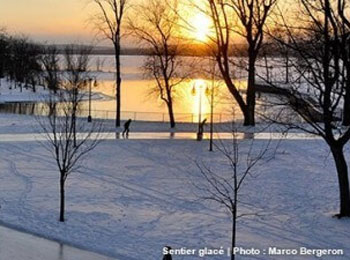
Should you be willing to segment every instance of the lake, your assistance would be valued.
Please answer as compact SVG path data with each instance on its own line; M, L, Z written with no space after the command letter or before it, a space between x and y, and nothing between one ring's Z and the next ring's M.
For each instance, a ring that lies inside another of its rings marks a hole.
M122 70L122 98L121 102L123 119L131 118L139 120L168 121L167 109L164 103L157 96L149 94L155 83L152 79L146 79L141 68L145 58L144 56L121 56ZM199 112L201 109L202 118L209 118L210 108L210 100L206 93L206 87L211 88L213 84L212 80L208 80L200 78L195 78L183 83L176 88L176 93L174 107L177 121L186 122L197 121ZM92 89L95 91L100 92L113 98L107 101L93 101L92 106L95 116L102 117L115 118L115 113L116 103L114 98L116 93L115 89L114 56L107 56L93 55L91 58L90 67L97 79L98 85ZM232 120L232 111L235 110L235 116L241 118L239 111L235 107L233 100L225 85L221 81L216 81L216 89L214 115L215 122ZM243 90L245 82L237 82ZM85 104L83 109L87 109L87 104ZM194 96L193 89L196 89Z
M214 122L222 122L233 121L233 116L236 121L242 119L242 115L238 106L224 83L220 80L210 80L200 76L193 76L192 78L176 86L174 94L174 108L175 118L177 122L198 122L200 113L202 121L206 117L209 122L211 106L210 103L211 99L210 90L214 88ZM122 97L121 101L122 111L122 120L132 119L142 121L153 121L168 122L169 118L167 108L164 102L156 95L151 93L152 88L155 87L155 81L151 78L146 78L142 70L142 65L146 58L145 56L121 56L122 70ZM92 55L89 66L92 76L96 77L98 85L92 87L92 91L102 93L107 97L102 100L92 100L92 118L114 119L116 114L115 86L114 59L113 55ZM36 114L43 115L43 104L8 103L1 105L1 111L15 113ZM246 70L235 68L235 72L236 84L243 95L246 88ZM191 59L196 59L196 67L192 69L199 71L199 75L201 70L208 70L210 63L203 58L182 57L185 61ZM88 102L83 102L80 116L88 116ZM259 110L259 101L256 108Z

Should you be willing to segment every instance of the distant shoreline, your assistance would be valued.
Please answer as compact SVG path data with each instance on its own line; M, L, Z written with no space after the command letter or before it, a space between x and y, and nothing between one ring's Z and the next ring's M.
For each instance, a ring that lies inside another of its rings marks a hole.
M81 47L91 48L91 55L115 55L114 47L102 46L97 46L73 44L63 44L61 45L50 45L56 47L59 54L64 54L66 48L71 47L77 50ZM187 45L181 46L181 50L178 55L186 57L207 57L211 56L208 50L208 46L203 44L191 44ZM133 48L122 47L121 51L121 55L126 56L147 56L152 55L152 49L147 48L143 48L131 47ZM247 46L244 44L237 44L232 46L231 55L231 57L247 57ZM276 52L273 52L273 47L267 55L271 56L275 56Z

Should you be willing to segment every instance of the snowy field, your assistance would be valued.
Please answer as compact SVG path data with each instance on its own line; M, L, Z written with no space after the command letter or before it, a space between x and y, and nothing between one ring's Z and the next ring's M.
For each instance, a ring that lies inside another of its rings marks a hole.
M195 179L199 185L203 180L196 177L199 171L194 161L205 162L218 169L224 169L225 160L219 152L209 153L207 142L168 140L112 140L101 143L84 162L80 172L72 173L67 182L66 223L58 223L58 181L59 176L54 162L39 142L4 142L0 141L0 220L2 224L79 247L108 255L121 260L153 260L162 259L162 246L169 245L175 248L184 247L198 249L206 247L211 248L230 247L230 219L226 211L199 199L192 182ZM326 248L344 249L344 257L325 257L321 259L350 259L350 239L349 235L350 221L346 219L338 220L331 217L338 210L338 197L337 180L332 159L327 151L327 147L319 140L300 141L283 141L280 145L275 158L255 170L259 173L248 179L242 195L241 213L258 213L259 216L240 218L238 224L238 245L247 248L256 248L265 249L272 246L280 248ZM20 128L21 116L14 117L16 124L11 126L11 120L1 115L0 133L11 133L12 129ZM289 256L271 257L260 255L243 258L245 259L314 259L314 257ZM174 260L199 258L176 256ZM203 259L229 259L226 257L206 257ZM257 145L265 141L256 141ZM246 148L247 144L243 144L242 149Z
M5 142L1 139L8 134L33 134L41 131L34 117L0 113L0 223L4 225L122 260L153 260L162 259L162 249L166 244L178 249L184 247L192 249L229 247L231 234L230 218L226 211L216 205L200 199L192 182L199 186L204 179L198 177L199 172L196 162L204 162L219 171L225 171L225 160L219 152L209 153L207 140L200 143L189 140L107 140L101 143L84 162L80 171L72 174L67 181L66 223L58 223L59 197L59 175L54 161L38 141L14 142ZM344 249L344 255L339 257L326 256L321 259L350 259L349 219L338 220L331 217L338 211L338 186L333 160L322 140L285 140L280 144L275 159L256 169L257 174L247 180L242 195L241 213L255 213L259 215L238 219L237 246L264 250L273 247L283 248ZM0 102L34 102L43 100L49 93L39 87L37 94L25 89L9 89L7 83L3 81L0 88ZM169 132L169 124L163 123L132 122L131 132ZM314 259L314 256L269 256L260 254L243 259ZM258 132L262 131L281 132L278 127L260 125L255 128L241 127L238 131ZM177 124L176 132L197 132L197 124ZM229 132L231 128L228 123L215 125L215 132ZM105 120L104 131L109 132L115 131L113 120ZM190 259L199 259L195 256L174 256L173 260ZM103 94L95 93L94 100L106 98ZM230 259L222 257L204 257L204 259ZM242 151L248 149L248 141L243 144ZM260 145L267 141L257 140L255 144ZM125 73L133 75L134 67ZM276 139L271 146L277 145Z
M4 79L5 78L0 78L0 103L23 102L41 102L50 100L50 97L52 97L48 89L45 89L41 86L36 86L36 93L30 88L26 88L24 87L20 88L19 86L15 87L15 84ZM95 92L97 93L92 93L92 100L106 100L111 98L101 93ZM83 95L82 100L88 100L88 92L81 91L82 95Z

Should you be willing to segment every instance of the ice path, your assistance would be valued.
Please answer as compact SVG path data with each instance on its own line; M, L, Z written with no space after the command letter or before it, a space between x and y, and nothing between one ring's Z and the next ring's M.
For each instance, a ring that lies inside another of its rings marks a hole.
M7 259L16 260L73 260L111 260L114 258L111 258L75 248L53 241L31 235L0 226L0 259L9 260Z
M121 134L109 132L107 133L96 133L92 134L92 138L97 138L103 140L125 139L144 140L165 140L169 139L180 140L196 140L196 133L190 132L173 133L157 132L140 132L130 133L128 138L124 137ZM290 133L286 134L278 133L237 133L237 138L240 139L273 140L283 139L292 140L311 140L320 139L320 137L314 136L310 134L300 133ZM42 141L46 140L46 136L40 133L34 134L0 134L0 142L23 142L38 141ZM214 139L232 139L232 133L214 133ZM204 140L208 140L210 138L208 133L205 133L203 137ZM84 137L84 133L77 133L78 139Z

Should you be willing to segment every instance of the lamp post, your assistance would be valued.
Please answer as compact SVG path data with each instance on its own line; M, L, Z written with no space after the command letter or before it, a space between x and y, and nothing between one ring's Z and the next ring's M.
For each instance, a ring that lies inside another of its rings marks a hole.
M214 80L211 88L207 87L206 90L206 96L209 97L210 95L210 138L209 147L209 151L213 151L213 124L214 106Z
M207 86L207 92L210 91L210 127L210 138L209 147L209 151L213 151L213 133L214 127L213 123L214 109L214 100L215 82L215 69L216 65L214 60L213 64L212 77L212 84L211 91ZM208 94L207 96L209 96Z
M202 105L202 84L200 84L199 87L199 100L198 117L198 126L197 137L197 141L201 141L202 140L203 132L202 134L201 123ZM196 96L196 84L194 84L192 90L192 95L195 96Z
M96 78L89 78L89 104L88 119L87 117L88 122L92 122L91 109L91 105L92 89L92 83L94 80L94 86L97 86L97 82Z

